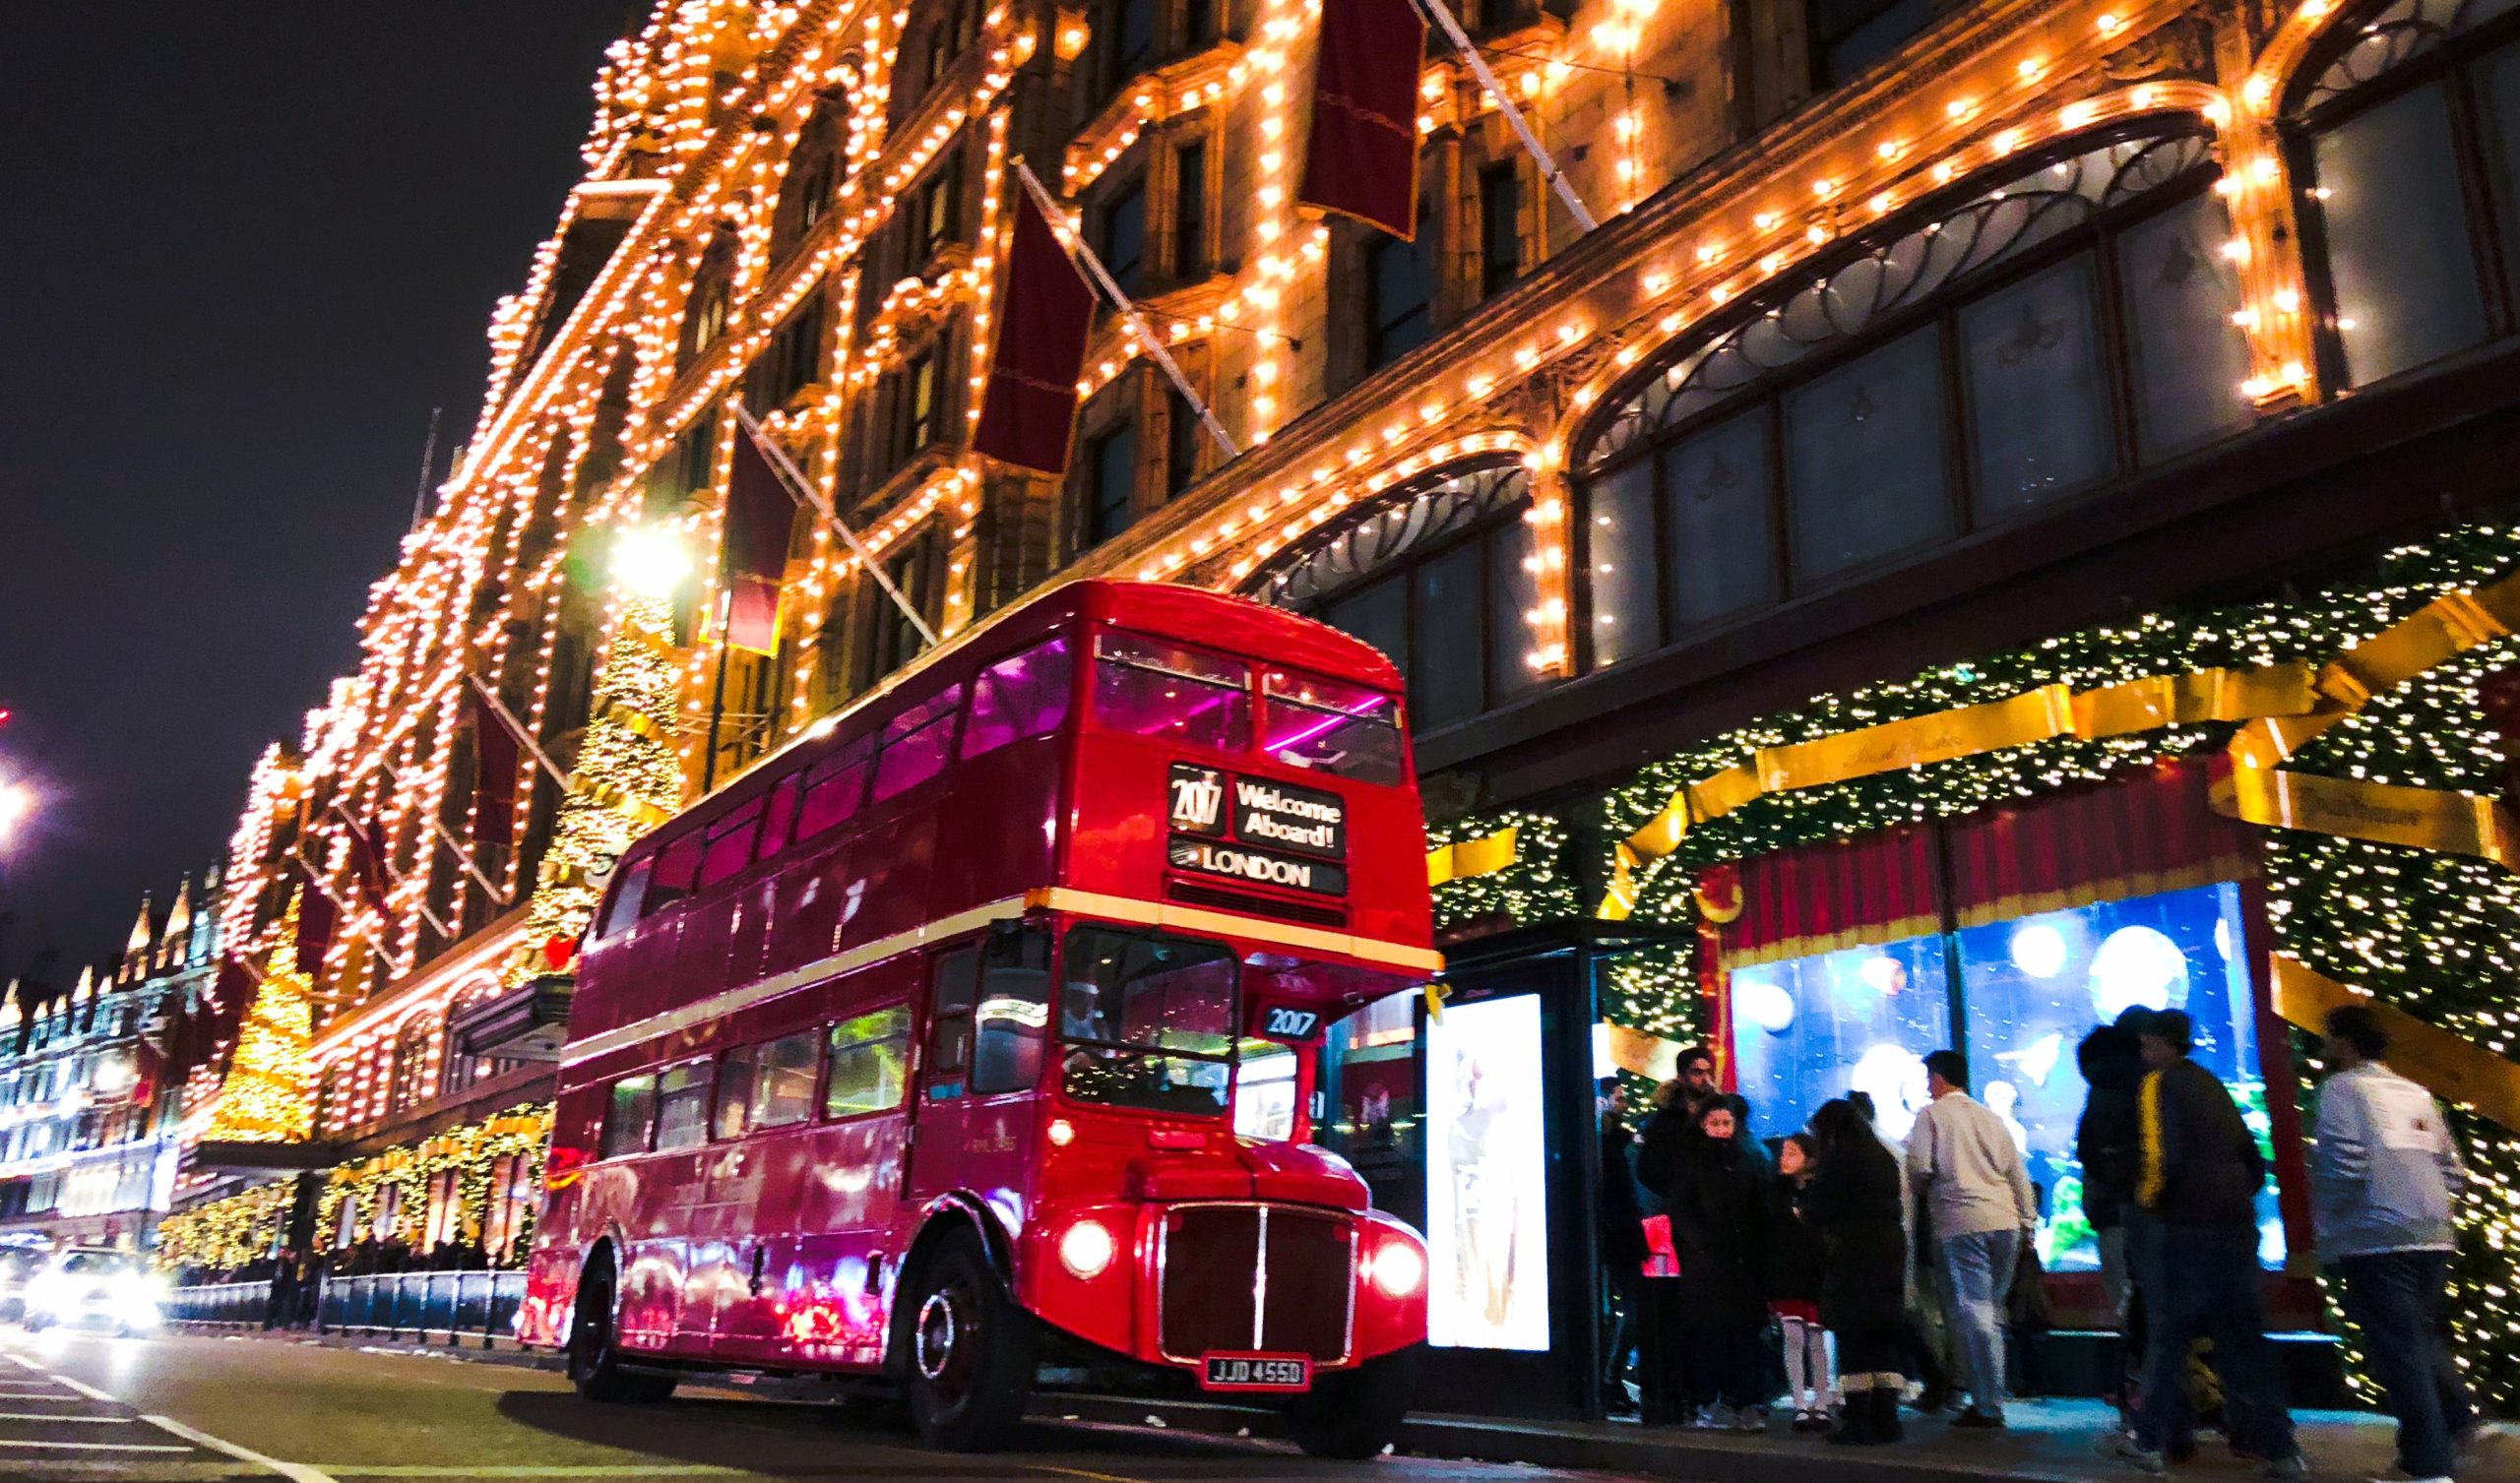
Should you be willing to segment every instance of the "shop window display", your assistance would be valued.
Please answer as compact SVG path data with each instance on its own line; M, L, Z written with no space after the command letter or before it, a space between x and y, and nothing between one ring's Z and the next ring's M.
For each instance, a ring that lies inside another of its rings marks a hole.
M1821 1103L1858 1089L1873 1097L1881 1133L1894 1142L1904 1140L1927 1097L1922 1056L1951 1043L1951 1017L1946 974L1946 938L1936 934L1737 967L1730 973L1735 1087L1750 1105L1753 1137L1766 1138L1799 1129Z
M2088 1092L2074 1055L2083 1033L2132 1008L2184 1010L2195 1021L2194 1059L2225 1081L2271 1160L2271 1126L2255 1032L2239 888L2227 883L1985 923L1953 934L1965 995L1966 1045L1978 1096L2011 1128L2046 1198L2038 1241L2043 1263L2051 1270L2096 1270L2097 1241L2081 1207L2081 1168L2074 1157L2074 1134ZM2287 1250L2272 1178L2257 1198L2261 1263L2280 1270Z

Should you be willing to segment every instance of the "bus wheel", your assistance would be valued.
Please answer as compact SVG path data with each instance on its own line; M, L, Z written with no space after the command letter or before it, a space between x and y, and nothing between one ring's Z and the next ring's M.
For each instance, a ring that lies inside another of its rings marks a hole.
M1419 1349L1415 1346L1363 1363L1353 1370L1319 1375L1310 1391L1288 1402L1286 1414L1290 1435L1308 1455L1353 1460L1371 1458L1397 1443L1416 1389Z
M626 1373L621 1367L614 1323L617 1285L611 1258L603 1254L590 1264L581 1278L567 1349L567 1375L581 1397L598 1404L662 1400L671 1393L675 1383L669 1378Z
M967 1230L951 1233L920 1267L916 1283L908 1285L909 1305L906 1311L907 1393L913 1422L923 1443L940 1450L966 1452L992 1450L1003 1443L1022 1419L1035 1376L1035 1344L1031 1318L1013 1303L975 1234Z

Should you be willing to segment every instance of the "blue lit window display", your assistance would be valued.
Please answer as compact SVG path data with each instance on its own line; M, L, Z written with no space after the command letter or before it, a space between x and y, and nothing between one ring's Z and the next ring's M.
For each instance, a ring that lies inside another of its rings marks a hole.
M1857 1088L1871 1093L1885 1137L1903 1141L1927 1096L1921 1057L1951 1042L1951 1021L1946 973L1946 939L1938 934L1733 968L1730 974L1735 1084L1752 1108L1753 1130L1762 1138L1796 1130L1821 1103Z
M2098 1266L2096 1238L2081 1209L2081 1168L2073 1153L2075 1129L2089 1090L2077 1068L2075 1048L2086 1031L2133 1007L2183 1009L2195 1022L2194 1058L2229 1086L2260 1143L2271 1154L2271 1127L2255 1030L2239 888L2226 883L1989 923L1955 933L1966 1004L1967 1051L1978 1097L2006 1120L2028 1154L2031 1178L2046 1190L2046 1214L2037 1237L2042 1261L2050 1270L2092 1270ZM2257 1199L2261 1264L2280 1269L2287 1248L2271 1176Z

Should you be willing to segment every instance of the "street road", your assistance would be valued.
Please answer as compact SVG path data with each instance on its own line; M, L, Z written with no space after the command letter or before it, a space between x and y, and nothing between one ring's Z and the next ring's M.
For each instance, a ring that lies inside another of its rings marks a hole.
M0 1328L0 1480L290 1480L295 1483L380 1479L741 1479L1066 1483L1200 1483L1206 1480L1371 1479L1376 1483L1537 1483L1579 1476L1525 1467L1387 1458L1369 1465L1319 1463L1276 1444L1198 1439L1177 1433L1047 1422L1032 1426L1016 1451L993 1456L951 1456L917 1450L905 1433L850 1421L840 1409L690 1388L660 1405L601 1407L580 1402L556 1374L421 1354L330 1348L303 1342L179 1335L140 1340L20 1331Z

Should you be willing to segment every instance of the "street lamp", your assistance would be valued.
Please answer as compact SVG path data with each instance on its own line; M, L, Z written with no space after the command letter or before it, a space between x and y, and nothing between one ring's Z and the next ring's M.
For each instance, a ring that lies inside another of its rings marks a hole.
M652 526L636 526L620 531L615 541L611 563L614 577L631 595L662 601L669 598L692 571L692 560L680 540L671 531Z
M0 782L0 844L9 842L27 818L32 814L36 800L32 788L22 782Z

